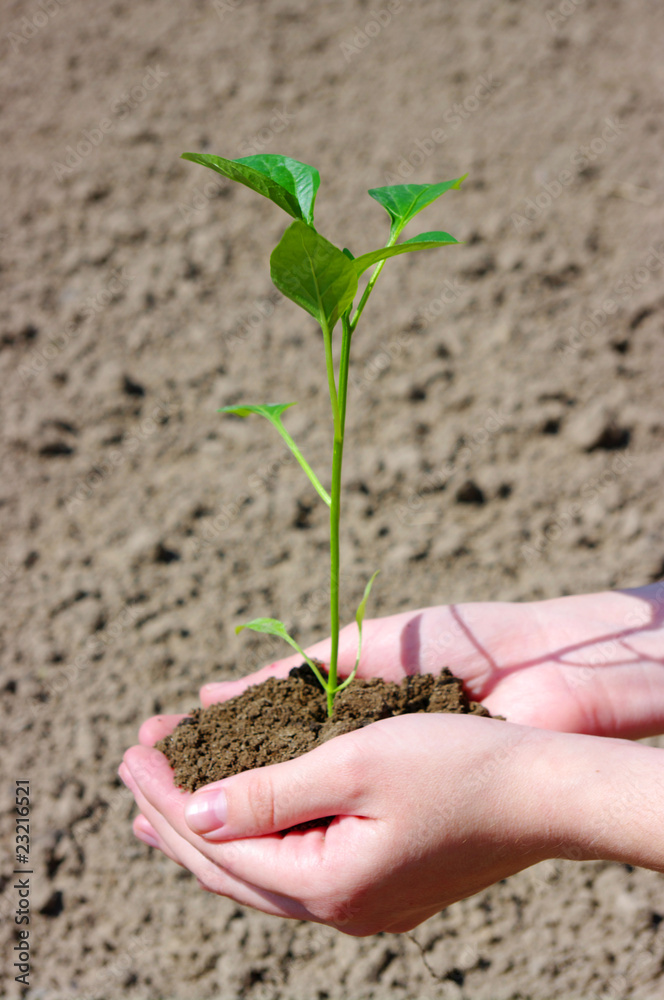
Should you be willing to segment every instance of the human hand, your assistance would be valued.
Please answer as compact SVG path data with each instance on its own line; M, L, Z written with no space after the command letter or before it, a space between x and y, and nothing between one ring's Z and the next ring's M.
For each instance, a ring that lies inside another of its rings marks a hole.
M193 872L203 888L272 914L327 923L353 935L406 931L442 908L554 853L565 838L566 810L557 808L557 788L537 778L548 773L547 756L551 740L581 740L474 716L423 714L388 719L335 739L294 760L243 773L205 787L192 795L174 787L170 766L158 750L135 746L127 752L120 774L135 794L141 813L134 824L138 836ZM329 815L336 817L328 827L278 834L293 825ZM226 794L226 822L219 824L219 790Z
M330 923L352 934L407 930L444 906L547 856L602 857L664 868L655 831L662 812L650 800L664 803L661 752L633 744L544 731L577 728L604 735L636 736L662 731L662 602L659 590L644 588L638 591L567 598L530 605L464 605L428 609L366 623L368 641L359 674L396 680L419 670L438 670L448 662L472 695L511 720L536 722L540 730L468 716L420 715L389 719L338 738L293 761L240 774L190 795L173 786L171 768L153 746L182 716L154 717L141 727L141 746L128 751L120 774L134 792L142 812L133 823L137 836L194 872L203 887L270 913ZM299 658L293 656L240 681L204 687L203 703L226 699L270 675L284 675ZM228 817L221 829L214 811L191 808L223 787L227 795ZM334 814L330 828L277 834L295 824ZM354 629L341 634L342 674L354 658ZM309 651L324 660L325 643Z
M664 754L658 749L631 742L535 729L475 716L424 713L387 719L334 739L296 759L236 775L191 794L175 788L166 758L153 748L137 746L127 751L120 772L142 811L134 826L139 837L194 873L202 888L271 914L326 923L352 935L406 931L448 905L543 859L560 857L613 860L664 871L661 818L664 807ZM293 825L333 815L330 826L291 832Z

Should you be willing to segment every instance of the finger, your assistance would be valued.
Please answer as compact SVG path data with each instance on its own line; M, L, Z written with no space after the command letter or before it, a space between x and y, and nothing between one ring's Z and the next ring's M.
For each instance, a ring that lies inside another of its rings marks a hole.
M157 742L170 734L181 720L187 716L181 714L175 714L171 715L159 715L151 717L144 721L139 730L138 738L140 743L145 746L154 746Z
M139 814L134 820L133 825L133 832L136 837L148 846L161 852L170 860L182 867L183 867L179 860L166 845L161 837L143 814Z
M367 807L366 795L372 787L365 764L358 752L361 742L354 733L340 736L293 760L248 771L211 784L194 793L185 808L186 821L192 831L214 842L236 838L261 836L287 829L295 825L329 816L362 814Z
M147 819L143 814L139 813L134 819L133 824L133 828L134 834L146 843L155 848L159 847L158 835Z
M287 896L280 896L246 883L240 878L225 870L222 866L205 855L176 830L178 822L186 829L182 815L170 816L167 803L160 804L163 812L149 800L136 780L130 768L125 766L123 779L132 790L145 821L158 841L160 850L176 863L190 871L204 888L216 894L226 896L244 905L250 906L272 915L310 921L314 917L303 904ZM139 765L137 772L141 774L144 780L149 771L153 777L159 769ZM228 844L215 850L227 852L230 859L234 852L234 845ZM167 797L172 802L178 800Z
M362 877L362 873L356 871L356 860L362 855L361 846L366 851L368 826L376 827L377 821L353 816L345 816L334 820L329 827L291 831L287 835L275 834L234 840L230 842L210 845L211 850L219 853L224 869L233 876L280 897L287 895L298 900L329 900L332 895L343 895L346 888ZM375 828L370 842L375 849Z

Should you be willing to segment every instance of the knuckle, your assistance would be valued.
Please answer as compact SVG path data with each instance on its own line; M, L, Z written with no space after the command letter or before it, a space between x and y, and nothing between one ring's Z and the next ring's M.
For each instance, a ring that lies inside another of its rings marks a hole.
M266 770L260 769L264 772L246 776L242 789L242 795L245 801L244 807L246 810L248 823L253 829L264 830L275 827L275 797L272 782Z
M358 796L362 789L366 788L370 769L370 765L361 739L339 737L335 757L335 771L342 781L346 795L353 797ZM354 737L360 734L353 733L348 735Z
M351 936L365 936L377 932L372 929L373 925L362 913L363 908L360 899L344 897L332 898L328 897L316 910L315 914L317 919L341 932Z

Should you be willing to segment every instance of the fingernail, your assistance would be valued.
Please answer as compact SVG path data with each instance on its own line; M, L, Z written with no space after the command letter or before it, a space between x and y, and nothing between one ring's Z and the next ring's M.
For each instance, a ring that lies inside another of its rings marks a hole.
M217 830L227 822L227 802L225 793L221 788L207 791L203 790L194 794L185 811L185 817L188 824L195 833L202 834L208 834Z

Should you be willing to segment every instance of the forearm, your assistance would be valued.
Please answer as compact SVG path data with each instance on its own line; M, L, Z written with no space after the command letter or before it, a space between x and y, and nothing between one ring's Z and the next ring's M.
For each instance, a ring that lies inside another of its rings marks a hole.
M532 760L526 764L528 781L536 791L530 795L526 815L545 845L545 856L583 860L613 860L664 872L664 750L619 740L568 734L549 734Z

